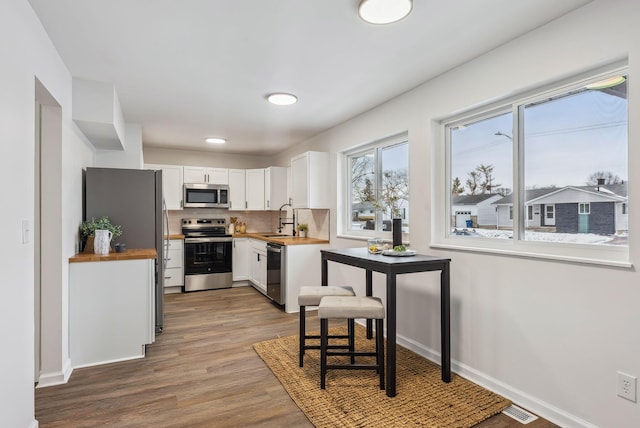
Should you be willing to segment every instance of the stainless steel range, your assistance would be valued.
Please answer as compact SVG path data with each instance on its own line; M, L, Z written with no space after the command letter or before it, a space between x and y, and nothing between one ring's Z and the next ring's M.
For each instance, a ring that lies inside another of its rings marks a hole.
M232 287L232 236L227 234L226 219L192 219L182 219L182 232L185 236L184 247L185 292L213 289Z

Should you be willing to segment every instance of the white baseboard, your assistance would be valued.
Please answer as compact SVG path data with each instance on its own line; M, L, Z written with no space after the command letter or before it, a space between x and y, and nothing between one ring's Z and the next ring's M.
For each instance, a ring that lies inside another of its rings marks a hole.
M70 359L66 359L65 363L62 371L50 373L42 373L40 374L36 388L40 388L58 385L65 384L67 383L72 373L73 369Z
M29 426L29 428L37 428L39 427L39 423L38 421L34 419Z

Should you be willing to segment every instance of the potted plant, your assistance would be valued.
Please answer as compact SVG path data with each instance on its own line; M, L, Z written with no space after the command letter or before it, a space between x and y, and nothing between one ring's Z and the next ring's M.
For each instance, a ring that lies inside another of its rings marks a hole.
M308 225L303 223L302 223L298 225L299 236L305 238L307 237L308 227Z
M113 225L107 216L104 216L97 219L92 217L91 220L84 221L80 226L79 231L81 238L84 244L83 249L84 252L93 252L93 239L96 230L109 230L112 234L112 238L118 238L122 233L121 225Z

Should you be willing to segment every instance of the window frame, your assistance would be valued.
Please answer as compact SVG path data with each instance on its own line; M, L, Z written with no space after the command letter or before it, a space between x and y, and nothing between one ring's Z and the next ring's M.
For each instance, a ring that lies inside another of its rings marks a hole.
M509 256L559 260L570 262L612 266L628 268L633 267L630 258L630 240L627 246L617 246L578 244L555 242L551 243L524 239L527 214L522 197L524 193L524 137L523 116L520 110L529 104L537 102L581 88L588 84L618 75L624 75L632 79L627 60L625 60L562 80L546 86L541 87L452 116L434 120L432 125L438 129L438 143L436 153L444 165L439 170L439 185L432 202L432 216L435 221L430 247L457 250L500 254ZM499 239L468 236L457 236L451 233L450 223L451 213L451 188L452 184L451 163L451 129L505 113L510 111L513 113L513 217L513 235L511 239ZM632 134L628 108L627 113L627 135ZM626 157L628 163L630 158L628 141ZM442 200L442 204L435 203Z
M338 209L343 220L339 222L340 228L338 232L338 237L364 240L375 237L387 240L392 240L392 231L382 231L383 223L382 217L374 209L375 225L375 229L351 229L351 222L352 209L351 204L351 182L350 159L355 156L362 155L371 151L375 151L375 162L374 162L376 186L380 186L381 180L382 159L379 153L384 149L403 144L407 144L407 150L410 150L408 131L399 133L354 147L341 152L340 156L343 166L342 170L343 178L341 182L342 201L343 209ZM409 165L410 155L408 155L407 164L408 194L410 195L411 187ZM407 206L400 209L403 214L403 218L407 218ZM403 242L408 242L408 233L403 233Z

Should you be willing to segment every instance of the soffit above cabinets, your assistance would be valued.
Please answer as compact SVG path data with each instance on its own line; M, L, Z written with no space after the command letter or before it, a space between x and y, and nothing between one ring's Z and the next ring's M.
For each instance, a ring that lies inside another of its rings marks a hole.
M72 103L72 116L74 121L96 149L101 150L124 150L125 123L122 111L114 85L109 83L73 78L72 89L73 94Z

